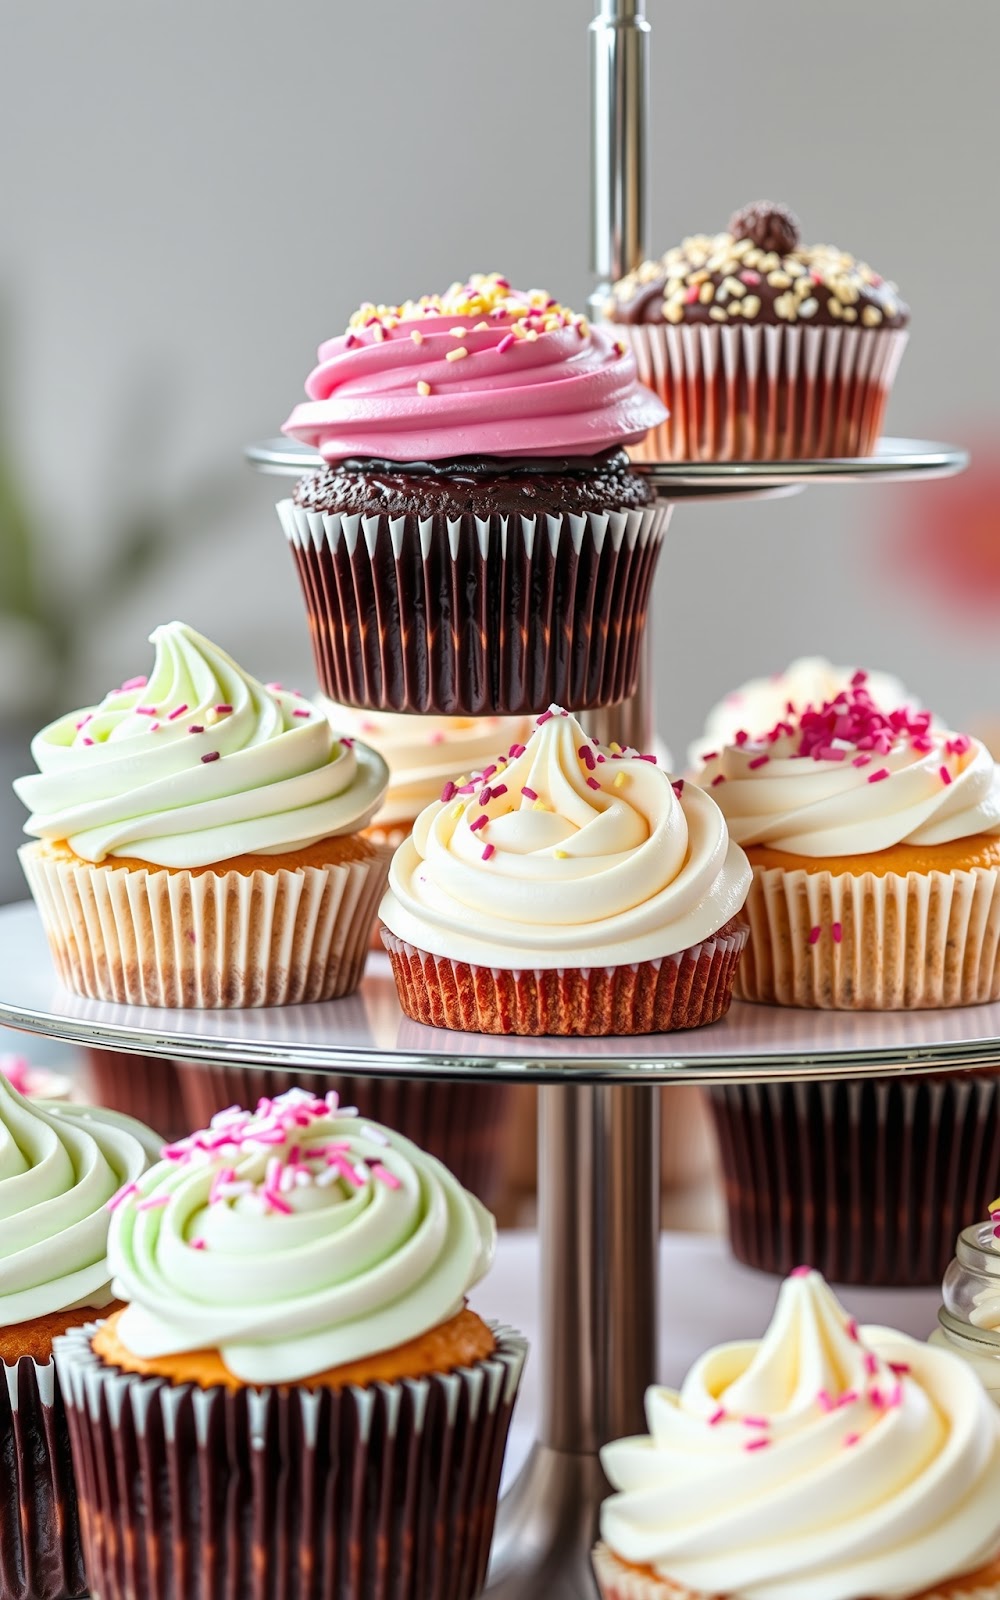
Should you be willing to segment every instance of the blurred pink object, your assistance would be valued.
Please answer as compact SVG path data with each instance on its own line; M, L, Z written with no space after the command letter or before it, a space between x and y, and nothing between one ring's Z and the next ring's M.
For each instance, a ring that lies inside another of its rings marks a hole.
M0 1056L0 1072L18 1093L34 1098L58 1101L71 1101L75 1096L75 1086L70 1078L41 1067L35 1067L23 1055Z

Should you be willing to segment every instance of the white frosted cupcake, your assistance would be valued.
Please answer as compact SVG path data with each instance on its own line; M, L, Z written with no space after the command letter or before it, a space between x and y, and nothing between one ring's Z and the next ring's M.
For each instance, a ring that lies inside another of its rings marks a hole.
M764 736L742 733L707 759L699 781L715 798L755 871L747 908L752 933L736 991L744 998L793 1005L856 1009L913 1009L985 1002L1000 999L1000 776L986 748L966 735L939 729L928 712L880 705L860 671L847 689L820 706L787 712Z
M446 784L440 799L425 810L393 859L380 915L403 1009L418 1022L488 1033L553 1034L636 1034L703 1025L725 1015L746 933L741 917L750 871L713 800L695 786L673 781L651 756L600 744L588 737L574 717L554 707L539 718L526 746L516 745L466 782Z
M735 741L741 731L752 737L765 734L787 715L790 705L797 714L808 708L821 706L849 688L858 668L836 666L820 655L794 659L785 670L769 676L750 679L726 695L707 715L704 732L689 748L688 759L692 770L699 769L710 754ZM919 703L896 677L883 672L873 671L866 674L868 690L877 703L888 712L905 705L914 706Z
M679 1392L652 1387L646 1401L649 1436L617 1441L601 1453L614 1492L601 1509L601 1541L593 1559L604 1600L927 1600L995 1600L1000 1594L1000 1418L974 1373L960 1359L883 1327L857 1328L817 1272L801 1267L782 1286L772 1324L762 1340L718 1346L696 1361Z
M389 776L383 759L361 743L335 739L324 715L299 695L255 680L195 630L176 622L154 630L156 657L151 677L133 678L94 707L68 714L42 730L31 745L39 773L18 780L14 788L31 813L25 830L40 842L22 847L21 860L44 923L60 976L73 990L93 998L166 1006L252 1006L327 999L350 992L360 980L387 865L387 852L361 835L382 801Z

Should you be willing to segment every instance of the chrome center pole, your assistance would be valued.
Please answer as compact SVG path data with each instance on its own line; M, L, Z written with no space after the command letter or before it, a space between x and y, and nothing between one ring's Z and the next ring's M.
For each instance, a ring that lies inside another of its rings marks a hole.
M657 1345L657 1257L659 1226L659 1088L642 1084L582 1086L555 1083L539 1091L539 1199L541 1336L532 1358L540 1363L543 1405L538 1439L522 1474L500 1508L488 1600L590 1600L597 1595L590 1564L600 1504L608 1491L597 1454L603 1442L643 1430L643 1394L655 1377Z

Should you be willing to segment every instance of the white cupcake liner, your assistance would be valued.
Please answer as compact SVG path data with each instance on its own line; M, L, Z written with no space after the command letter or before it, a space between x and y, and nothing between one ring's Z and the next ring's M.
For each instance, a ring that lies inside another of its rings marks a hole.
M804 1007L865 1010L932 1009L1000 1000L1000 869L876 875L756 867L745 911L750 923L750 940L736 979L735 995L741 999Z
M389 851L380 851L368 860L294 869L210 872L146 870L64 861L47 855L43 846L29 843L18 852L62 981L77 993L93 999L162 1007L239 1008L328 1000L351 993L361 980L378 906L388 874Z
M637 460L774 460L872 455L881 432L884 410L909 336L906 330L778 325L681 325L624 325L620 328L635 354L639 378L663 399L671 415L629 453Z
M309 616L317 673L323 692L342 703L425 714L526 714L556 703L580 709L617 703L635 691L652 581L671 508L661 503L639 509L538 516L399 517L348 515L306 510L287 498L276 507L295 558Z
M695 1591L628 1566L622 1562L603 1544L598 1544L591 1557L603 1600L724 1600L724 1598ZM914 1593L908 1600L1000 1600L1000 1577L995 1563L981 1569L981 1575L974 1573L965 1578L959 1577L938 1585L934 1589Z
M24 1356L14 1364L0 1363L0 1454L4 1475L0 1488L0 1595L6 1600L61 1600L86 1594L75 1485L65 1413L53 1360L41 1364Z

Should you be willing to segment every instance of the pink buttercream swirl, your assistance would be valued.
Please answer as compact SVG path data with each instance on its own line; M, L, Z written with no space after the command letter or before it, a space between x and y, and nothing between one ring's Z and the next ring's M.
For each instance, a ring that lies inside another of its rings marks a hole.
M405 462L447 460L468 456L516 457L590 456L638 441L667 415L660 401L637 381L634 357L612 331L595 328L539 291L516 292L502 279L491 276L399 308L366 307L352 319L350 331L321 345L318 364L306 381L307 401L296 406L282 431L319 450L328 463L355 457Z

